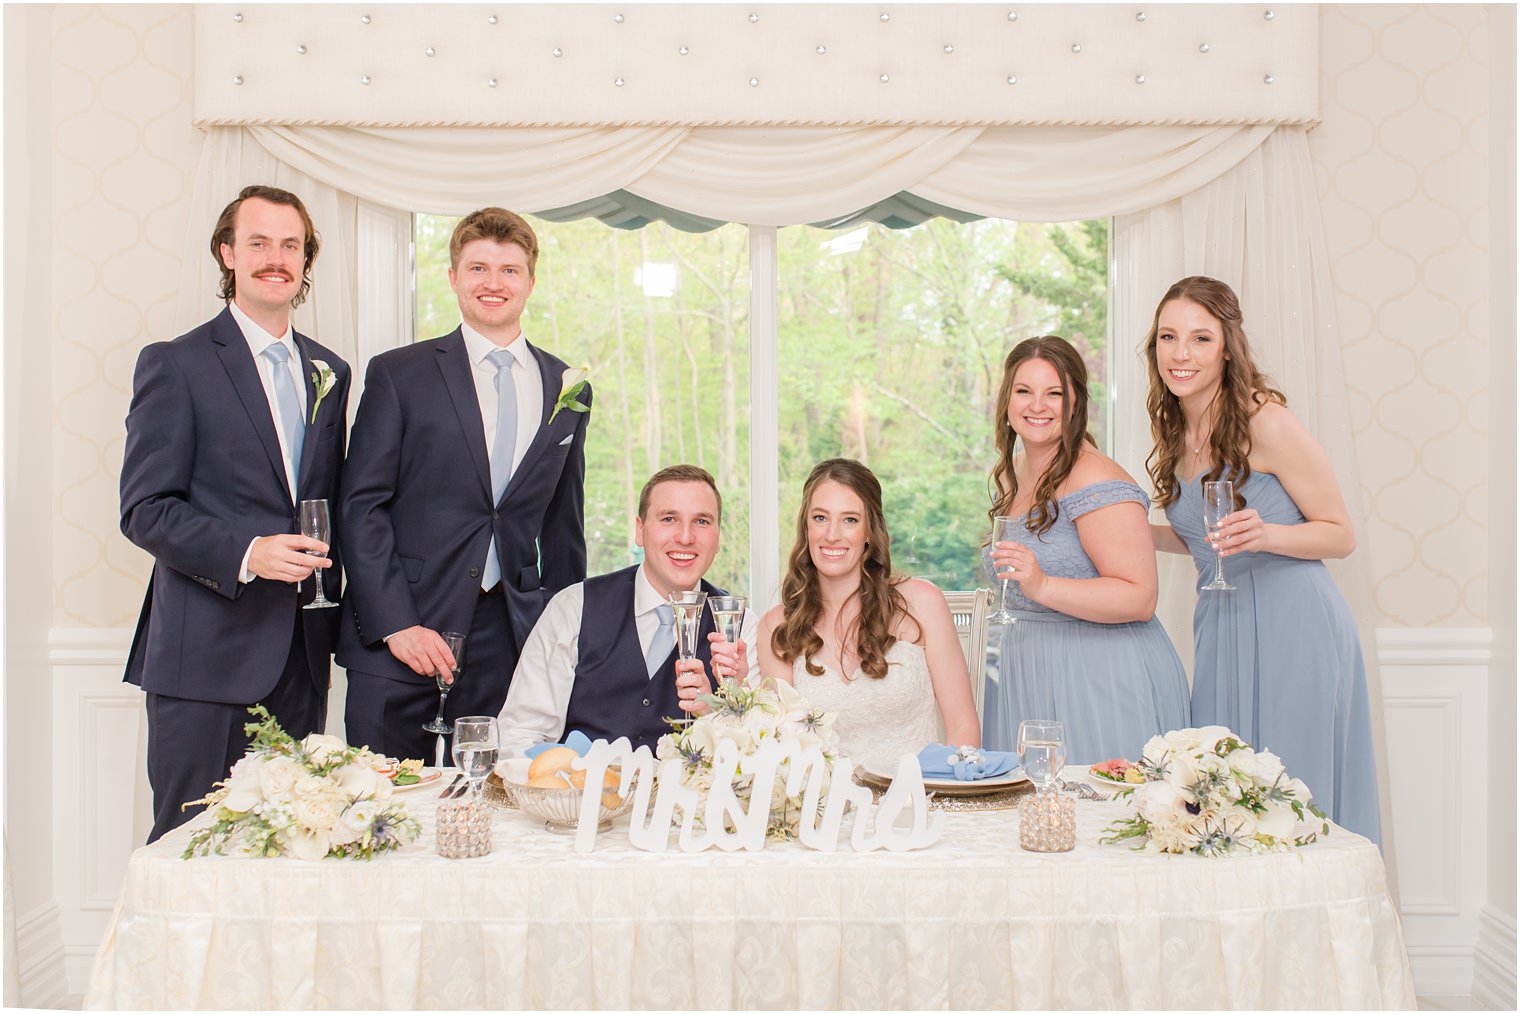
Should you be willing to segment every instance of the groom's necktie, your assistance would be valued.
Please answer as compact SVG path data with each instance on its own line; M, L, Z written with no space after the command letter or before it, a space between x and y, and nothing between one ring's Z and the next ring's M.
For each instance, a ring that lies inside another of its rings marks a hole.
M298 394L288 364L291 353L282 341L274 341L262 352L272 365L276 415L285 438L285 444L290 457L289 470L299 475L305 428ZM297 489L292 488L291 493L293 500L298 499Z
M646 655L646 667L648 675L652 677L670 654L675 645L674 618L673 607L668 603L662 603L655 608L659 619L659 625L652 637Z
M516 386L512 374L515 355L510 348L500 348L489 353L487 358L497 367L493 381L498 397L496 428L489 456L493 507L500 502L511 476L513 460L515 453L518 422L518 407ZM493 533L482 575L481 588L488 591L501 580L502 570Z

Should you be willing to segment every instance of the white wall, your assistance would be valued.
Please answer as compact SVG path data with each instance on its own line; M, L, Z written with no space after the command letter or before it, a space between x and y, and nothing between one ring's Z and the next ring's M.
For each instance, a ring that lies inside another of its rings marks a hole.
M1379 586L1378 654L1383 663L1405 923L1421 993L1470 993L1478 946L1488 947L1484 989L1514 1005L1514 798L1509 778L1483 781L1482 770L1514 770L1514 344L1514 11L1508 8L1335 6L1321 8L1323 124L1312 133L1353 395L1365 499L1373 508L1364 543ZM116 488L133 359L144 342L172 336L169 324L182 257L206 257L204 227L186 220L201 136L190 125L192 8L166 5L8 6L5 11L6 264L5 305L6 826L26 1003L47 1004L81 988L131 844L142 839L143 808L132 803L140 774L140 695L119 681L149 562L116 532ZM1416 764L1415 746L1434 733L1439 763ZM1470 763L1478 780L1459 781L1452 766ZM52 782L37 772L59 764Z

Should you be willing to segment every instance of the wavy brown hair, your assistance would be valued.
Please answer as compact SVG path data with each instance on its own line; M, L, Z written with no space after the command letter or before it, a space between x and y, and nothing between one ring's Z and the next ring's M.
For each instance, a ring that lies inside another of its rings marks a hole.
M1096 448L1096 442L1088 430L1088 406L1090 398L1086 365L1075 348L1059 336L1045 335L1022 340L1006 357L997 403L999 415L996 425L995 441L998 457L990 478L993 500L989 520L1010 513L1019 489L1014 464L1017 436L1008 418L1008 408L1019 367L1035 358L1052 364L1064 389L1061 444L1053 461L1036 482L1026 524L1027 530L1040 534L1047 532L1059 517L1057 489L1067 479L1079 458L1084 440Z
M299 307L305 300L312 285L311 270L320 248L320 239L305 205L297 195L276 187L256 184L243 188L235 199L223 209L214 228L209 246L220 273L217 297L224 300L234 299L236 286L234 270L226 265L221 253L221 246L234 246L237 212L246 199L254 198L294 208L300 217L304 232L303 257L303 272L297 292L290 302L292 307Z
M1235 482L1236 510L1246 507L1242 489L1251 474L1249 455L1251 451L1250 420L1269 401L1286 406L1286 397L1271 385L1270 378L1256 367L1243 326L1243 317L1236 294L1227 283L1204 276L1187 276L1172 285L1158 304L1143 350L1150 382L1147 403L1154 445L1145 463L1155 491L1155 506L1166 507L1180 496L1180 483L1176 474L1184 455L1185 415L1179 398L1168 389L1156 364L1160 314L1168 303L1181 298L1198 304L1219 322L1223 349L1220 387L1210 407L1215 416L1209 441L1213 468L1197 481L1214 481L1226 476Z
M799 656L805 658L807 672L818 677L825 670L812 659L823 649L823 640L816 628L823 612L822 594L808 539L808 518L816 490L824 481L836 481L858 494L864 506L866 533L860 583L853 595L859 597L859 615L843 636L854 641L861 670L870 678L884 678L888 668L886 653L897 640L890 631L896 615L912 616L892 574L889 534L885 522L880 483L868 467L852 459L834 458L816 464L806 480L797 521L796 535L782 587L783 620L772 633L771 647L781 661L790 664Z

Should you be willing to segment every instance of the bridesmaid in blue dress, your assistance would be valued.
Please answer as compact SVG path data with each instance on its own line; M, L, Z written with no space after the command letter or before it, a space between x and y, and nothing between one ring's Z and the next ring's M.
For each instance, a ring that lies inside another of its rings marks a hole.
M1200 590L1194 620L1196 662L1192 693L1193 723L1226 725L1258 749L1272 750L1310 788L1316 804L1338 824L1380 843L1377 785L1365 669L1353 615L1322 561L1349 555L1355 547L1354 530L1328 457L1253 362L1237 297L1224 282L1195 275L1173 284L1159 305L1145 348L1150 378L1148 405L1155 445L1146 465L1170 525L1152 527L1157 549L1193 555L1200 589L1214 574L1215 547L1204 532L1202 481L1230 478L1235 485L1237 511L1226 517L1217 537L1231 591Z
M1014 750L1021 719L1056 719L1065 725L1068 761L1075 767L1117 757L1137 758L1150 737L1189 725L1187 678L1173 646L1153 614L1157 596L1156 560L1147 521L1148 499L1117 463L1099 452L1087 429L1089 393L1086 367L1075 349L1060 337L1045 336L1022 341L1006 358L998 403L1004 408L995 433L999 459L991 475L997 498L989 515L1018 516L1017 539L991 544L988 555L998 577L1010 580L1007 603L1017 620L992 631L1000 648L997 677L988 679L984 696L983 743L991 749Z

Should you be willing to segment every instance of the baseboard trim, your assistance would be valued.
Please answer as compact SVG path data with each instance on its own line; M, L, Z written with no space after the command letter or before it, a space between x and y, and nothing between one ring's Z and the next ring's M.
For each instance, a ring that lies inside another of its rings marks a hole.
M22 1006L39 1008L55 1008L61 1005L68 995L68 981L65 963L65 951L61 934L61 914L58 904L50 901L17 920L16 927L17 956L20 978L19 989Z
M1516 961L1517 945L1516 918L1487 905L1480 912L1478 937L1475 949L1472 995L1475 1002L1491 1010L1514 1010L1517 1005Z

